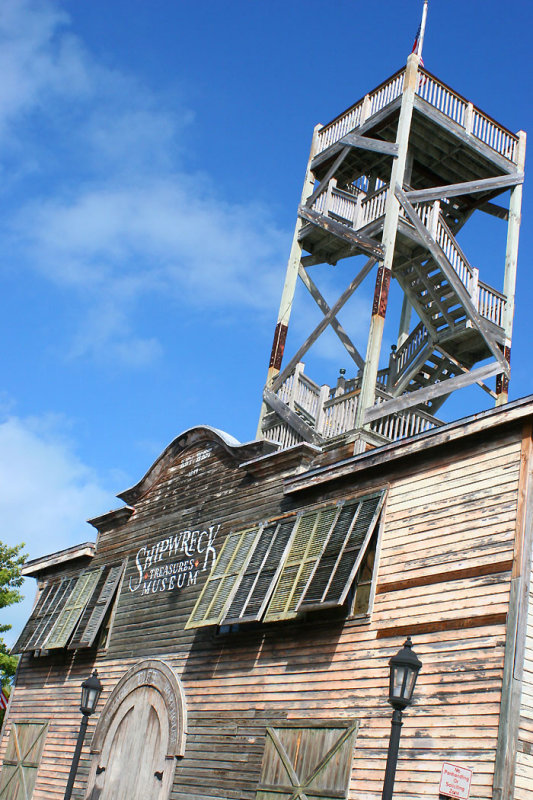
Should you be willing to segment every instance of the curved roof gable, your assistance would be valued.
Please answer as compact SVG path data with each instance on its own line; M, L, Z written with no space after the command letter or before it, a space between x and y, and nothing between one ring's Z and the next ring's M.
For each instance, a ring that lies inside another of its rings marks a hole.
M121 499L131 506L150 489L156 483L163 472L187 449L198 444L210 442L215 443L223 447L232 458L239 463L270 453L278 449L278 445L264 440L258 440L242 444L236 439L223 431L206 425L190 428L174 439L152 465L144 476L137 484L117 495Z

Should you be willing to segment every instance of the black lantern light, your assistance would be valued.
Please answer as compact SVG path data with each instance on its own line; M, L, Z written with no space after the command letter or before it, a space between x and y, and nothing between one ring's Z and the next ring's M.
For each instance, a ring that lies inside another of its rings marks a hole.
M81 697L80 710L83 716L81 722L71 767L64 796L64 800L70 800L79 763L82 748L86 733L89 718L94 712L103 688L95 669L89 678L82 682L81 689Z
M395 708L403 710L410 705L418 674L423 664L412 650L412 642L409 636L405 642L403 648L394 656L389 660L390 670L389 703Z
M416 682L422 663L412 650L412 642L409 636L405 642L403 648L394 656L390 659L389 702L393 707L393 711L386 769L382 795L382 800L392 800L395 774L398 756L401 728L403 724L402 717L403 710L411 704Z
M80 710L83 715L91 716L94 712L103 687L97 675L97 670L95 669L89 678L82 682L82 685Z

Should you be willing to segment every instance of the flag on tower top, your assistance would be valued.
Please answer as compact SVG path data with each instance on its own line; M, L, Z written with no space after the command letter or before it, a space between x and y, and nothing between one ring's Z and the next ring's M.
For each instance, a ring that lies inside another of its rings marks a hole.
M418 27L413 45L412 52L416 54L420 57L420 62L423 67L424 63L422 57L422 51L426 26L427 14L428 0L424 0L424 3L421 22Z
M423 59L421 53L422 47L421 30L422 28L421 23L418 27L415 37L414 43L413 45L412 52L420 56L420 62L423 67L424 65Z

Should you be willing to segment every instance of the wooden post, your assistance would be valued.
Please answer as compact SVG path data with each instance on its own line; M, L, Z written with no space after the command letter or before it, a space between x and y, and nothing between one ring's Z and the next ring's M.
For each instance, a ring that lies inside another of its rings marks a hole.
M523 427L514 552L508 607L498 735L495 764L492 796L494 800L513 800L516 771L516 760L520 719L520 710L524 663L524 650L527 634L527 629L532 551L533 511L532 435L531 423L526 423Z
M328 184L328 187L326 191L326 196L325 198L323 212L324 216L328 216L330 209L331 211L332 199L332 193L333 189L337 187L337 182L335 178L331 178Z
M404 294L397 341L397 348L401 347L401 346L408 337L410 328L412 307L410 302L408 296ZM406 158L406 163L404 173L404 182L406 185L410 185L411 181L414 159L412 151L408 150ZM392 382L390 374L389 375L390 386Z
M432 237L436 242L437 240L438 224L439 220L440 210L440 200L434 200L431 213L429 230Z
M266 384L268 388L279 373L282 361L298 273L302 250L298 237L304 222L299 216L296 222L286 273L274 336ZM322 126L316 125L314 131L309 158L304 181L301 198L302 206L312 194L314 187L314 177L311 171L311 164L317 148L318 138L318 132ZM261 409L257 433L257 438L262 438L262 421L269 409L263 401Z
M361 112L360 121L360 125L362 125L370 115L371 109L371 102L369 94L366 94L363 101Z
M402 306L397 343L397 348L400 348L403 343L405 342L409 335L412 307L407 295L404 295Z
M329 385L323 384L320 388L320 392L318 400L317 413L315 423L315 430L318 434L322 435L324 431L325 415L324 403L329 399L330 391Z
M504 350L504 356L510 365L511 347L514 311L514 305L519 238L522 197L522 183L512 187L510 197L504 283L504 293L506 297L503 326L505 335ZM508 391L509 379L503 373L496 376L496 397L495 406L504 405L508 400ZM526 132L520 131L519 135L517 158L517 172L523 172L525 164Z
M396 185L403 187L407 157L408 144L414 99L418 76L419 57L415 54L411 54L407 61L401 107L396 140L398 147L398 154L393 163L386 207L382 242L384 249L384 258L378 269L369 337L355 424L356 429L362 427L365 411L374 404L379 361L392 267L400 207L395 194Z
M473 126L473 122L474 110L472 102L468 102L465 111L464 118L464 122L465 132L468 134L472 134Z
M298 388L300 377L303 373L304 369L304 362L298 362L295 366L293 376L293 380L291 388L289 397L287 401L287 405L291 410L295 410L295 404L298 393Z
M469 289L473 304L476 310L479 311L479 269L473 267L472 279L470 283Z

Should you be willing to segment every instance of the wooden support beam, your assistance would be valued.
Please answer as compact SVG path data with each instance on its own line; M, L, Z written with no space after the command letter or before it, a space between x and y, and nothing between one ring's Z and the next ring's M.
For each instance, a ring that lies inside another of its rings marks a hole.
M428 188L429 189L407 191L406 196L412 202L423 202L450 197L454 197L499 189L504 190L523 183L524 179L524 172L520 171L513 174L466 182Z
M376 258L381 258L383 254L383 249L379 243L370 237L357 233L350 228L327 217L307 207L300 205L298 212L299 217L320 227L344 240L349 244L356 245L359 250Z
M321 437L293 411L273 392L269 389L265 388L263 394L264 403L270 408L285 422L303 438L306 442L317 445L321 444Z
M303 225L301 218L297 217L287 266L273 342L267 377L268 386L279 372L282 362L289 321L291 313L302 249L299 239L300 231ZM304 203L309 195L313 190L314 181L310 166L318 145L318 132L321 126L317 125L314 130L309 157L302 190L301 203ZM266 405L262 403L257 431L257 437L262 439L262 421L266 411Z
M455 377L444 380L434 385L405 394L397 399L386 401L367 410L364 419L365 424L375 420L406 409L411 407L425 404L434 398L443 395L485 379L499 373L502 368L498 362L491 363Z
M289 362L284 369L276 378L272 384L271 388L273 392L276 392L285 380L292 372L295 368L297 363L301 361L303 356L326 328L365 278L377 261L371 257L367 262L329 311L298 350L294 357Z
M300 261L301 266L306 269L316 265L328 263L325 257L318 255L310 255L308 256L303 256Z
M509 210L497 204L490 202L485 202L478 206L479 210L498 218L508 221L509 217Z
M495 339L488 324L478 313L466 288L457 275L441 249L430 234L401 188L396 186L395 194L413 225L417 234L445 275L447 279L458 295L469 318L480 333L494 356L502 366L502 371L508 376L509 370L508 365L503 353Z
M533 492L531 424L529 420L524 426L522 435L521 464L518 489L518 500L514 538L515 546L508 607L498 737L494 769L492 800L512 800L515 796L516 759L519 734L525 646L527 633L532 551L533 515Z
M340 140L342 144L346 144L352 147L377 152L395 157L398 155L398 146L396 142L388 142L352 133L349 133Z
M350 151L350 147L345 146L328 170L316 189L312 193L306 201L305 205L311 208L317 198L328 186L329 182L336 172Z
M470 372L470 370L463 365L440 345L437 344L433 347L439 352L447 359L456 366L463 372ZM482 381L475 381L479 386L493 398L496 398L496 393L488 386Z
M364 360L344 329L335 316L330 321L331 326L344 346L351 358L360 369L364 368ZM299 274L302 281L317 304L325 316L329 314L331 309L321 294L317 287L303 267L300 267Z
M394 254L400 207L397 199L393 192L389 190L386 203L382 238L383 248L383 261L379 269L376 283L372 315L360 393L358 401L355 424L356 429L363 427L363 420L366 409L374 406L378 369ZM407 160L408 147L415 93L418 79L419 56L412 54L408 57L405 73L400 112L396 134L397 156L393 161L389 186L403 185Z
M522 185L517 185L511 191L507 237L504 282L504 293L506 297L506 302L504 312L503 326L505 334L504 351L506 361L510 364L512 333L513 328L517 265L522 199ZM503 374L496 379L498 397L495 405L502 405L508 401L508 392L509 374ZM523 168L525 163L526 135L522 130L519 134L519 139L517 152L519 168Z

